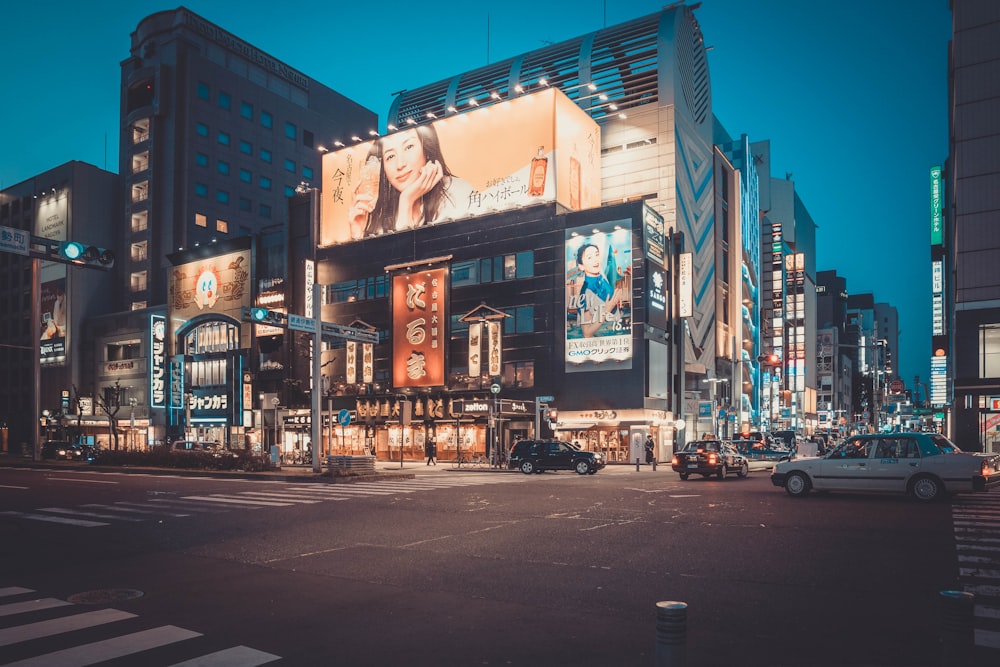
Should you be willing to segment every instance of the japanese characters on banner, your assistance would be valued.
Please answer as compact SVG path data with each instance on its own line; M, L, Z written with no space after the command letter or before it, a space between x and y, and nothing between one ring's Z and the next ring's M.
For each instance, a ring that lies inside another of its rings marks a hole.
M498 321L492 321L487 323L489 337L488 342L489 357L488 358L488 370L489 376L494 377L501 375L502 371L502 356L501 323Z
M469 356L468 361L470 377L479 377L481 374L481 343L482 327L481 323L475 322L469 324Z
M392 279L392 329L393 387L398 388L435 387L445 385L448 313L447 308L450 275L447 267L395 274Z
M632 356L632 239L631 220L623 219L567 230L565 244L566 320L565 336L566 372L630 369Z
M347 242L417 227L455 221L555 200L572 211L601 206L600 128L590 116L559 90L552 88L460 114L450 114L431 123L405 127L379 138L329 152L323 156L320 231L320 246ZM418 179L434 181L430 188L417 195L413 189Z
M373 366L373 345L369 343L360 344L354 341L346 341L346 384L354 384L358 382L359 355L360 356L361 382L368 384L373 382L374 373Z
M166 408L166 383L167 367L166 344L166 324L164 315L154 314L150 316L150 347L151 351L150 388L150 408Z
M345 346L346 362L346 368L345 377L346 383L350 385L357 383L357 350L358 344L354 341L347 341Z

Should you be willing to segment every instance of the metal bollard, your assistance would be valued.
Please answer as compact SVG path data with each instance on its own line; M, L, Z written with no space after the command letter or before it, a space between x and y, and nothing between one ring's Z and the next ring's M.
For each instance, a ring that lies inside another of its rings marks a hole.
M974 594L968 592L953 590L940 591L941 609L941 667L966 667L970 664L974 639Z
M657 461L655 457L654 457L652 461L652 470L655 471L656 471L657 467Z
M679 601L662 601L656 603L657 611L655 656L655 667L686 667L686 636L687 604Z
M639 472L640 470L640 459L638 456L636 459L636 472Z

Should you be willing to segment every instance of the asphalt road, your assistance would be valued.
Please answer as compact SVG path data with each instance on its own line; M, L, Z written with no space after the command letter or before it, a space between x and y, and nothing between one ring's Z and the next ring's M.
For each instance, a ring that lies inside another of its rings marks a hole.
M905 497L831 494L791 500L761 472L747 478L679 480L668 468L611 467L594 475L461 472L407 465L413 477L352 485L96 473L87 469L0 470L0 665L57 653L68 661L37 664L83 664L82 655L116 656L104 665L170 665L215 654L212 664L365 665L654 665L657 601L674 600L687 603L686 665L716 665L941 665L940 591L961 585L952 504L921 505ZM74 629L67 616L110 609L134 616ZM1000 651L979 650L975 657L984 664L1000 664ZM994 494L997 511L992 529L1000 532L1000 495Z

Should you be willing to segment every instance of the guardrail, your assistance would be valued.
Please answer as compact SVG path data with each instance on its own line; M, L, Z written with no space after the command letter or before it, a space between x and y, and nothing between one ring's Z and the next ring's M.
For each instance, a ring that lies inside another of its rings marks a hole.
M345 470L375 473L375 457L370 455L364 456L332 455L327 457L327 468L332 469Z

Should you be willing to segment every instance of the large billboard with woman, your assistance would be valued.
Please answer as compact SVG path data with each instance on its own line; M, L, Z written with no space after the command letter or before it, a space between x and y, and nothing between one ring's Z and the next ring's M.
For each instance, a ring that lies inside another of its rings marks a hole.
M632 356L632 223L629 218L566 230L565 247L566 317L566 372L630 369Z
M468 112L451 115L428 124L408 126L381 137L325 154L323 159L320 245L329 245L556 200L572 211L600 206L600 127L560 91L550 89Z

